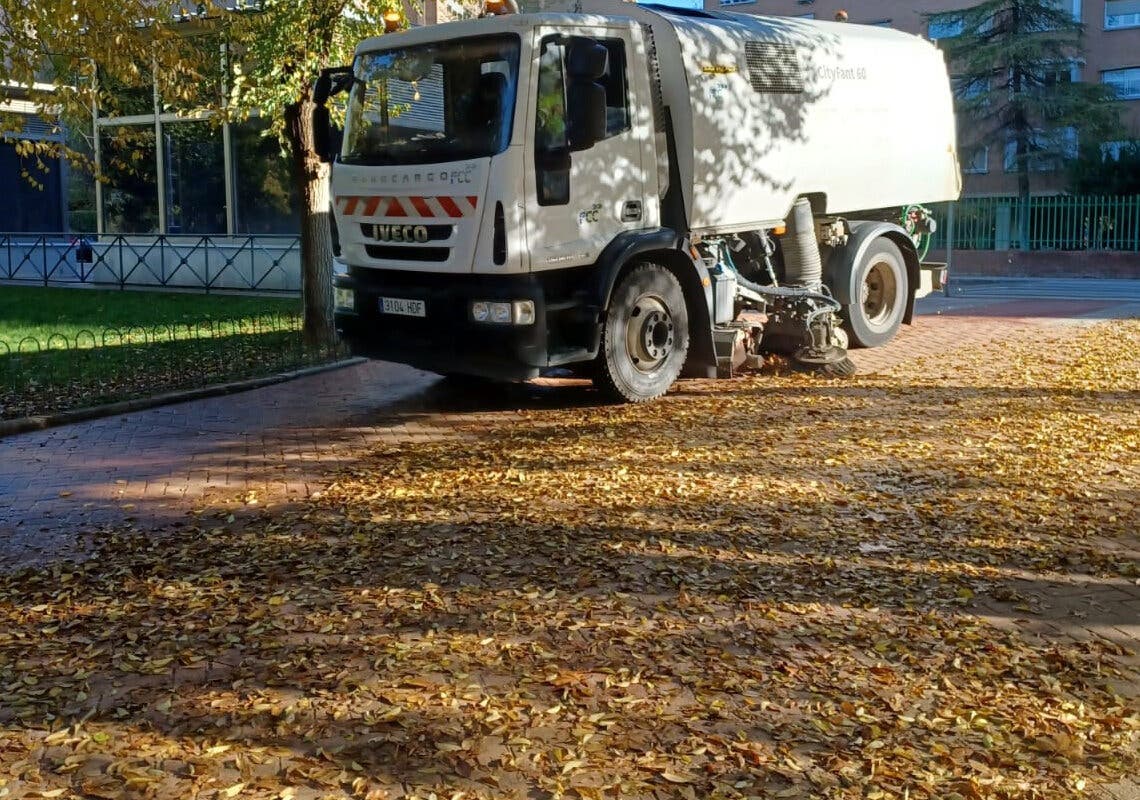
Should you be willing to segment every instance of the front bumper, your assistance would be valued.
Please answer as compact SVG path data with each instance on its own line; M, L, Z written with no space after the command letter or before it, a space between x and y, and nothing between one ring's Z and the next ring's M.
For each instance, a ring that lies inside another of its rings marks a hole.
M538 376L540 369L548 364L545 303L542 287L532 276L434 275L390 270L352 269L348 275L334 276L335 287L354 292L354 310L336 309L335 325L339 335L348 343L354 354L401 363L439 373L469 374L502 380L526 380ZM470 303L476 300L531 300L535 307L535 323L528 325L499 325L473 322ZM426 316L416 317L381 313L380 306L383 297L423 301Z

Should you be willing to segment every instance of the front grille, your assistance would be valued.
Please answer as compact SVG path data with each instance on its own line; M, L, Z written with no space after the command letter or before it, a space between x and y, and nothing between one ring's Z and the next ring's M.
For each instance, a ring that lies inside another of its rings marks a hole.
M365 249L368 256L375 259L402 261L437 262L445 262L449 257L451 249L446 247L412 246L380 245L366 245Z
M361 234L367 239L383 243L391 242L391 236L383 239L383 229L400 228L402 236L404 228L415 228L422 227L426 229L428 241L447 241L453 234L455 226L446 224L428 225L409 225L401 223L360 223Z
M804 91L804 79L795 47L788 43L760 41L747 41L746 46L746 59L751 85L755 91L763 93L800 93Z

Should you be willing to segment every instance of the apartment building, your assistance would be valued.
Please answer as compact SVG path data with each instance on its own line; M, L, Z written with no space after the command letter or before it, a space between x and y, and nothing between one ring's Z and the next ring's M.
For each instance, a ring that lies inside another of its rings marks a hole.
M1134 138L1140 138L1140 0L1059 0L1071 6L1073 15L1085 25L1084 56L1079 62L1071 65L1069 79L1076 81L1099 82L1113 86L1122 102L1122 117L1127 132ZM935 41L958 35L961 29L951 20L938 20L939 14L969 6L971 0L914 0L905 4L885 0L713 0L705 0L705 9L832 20L843 11L849 23L887 26L926 37ZM1012 172L1013 166L1002 147L972 148L960 131L962 143L961 156L967 196L1016 194L1016 175ZM1040 164L1032 180L1033 194L1048 194L1062 190L1066 182L1064 173L1054 165ZM905 76L900 76L900 99L905 102Z

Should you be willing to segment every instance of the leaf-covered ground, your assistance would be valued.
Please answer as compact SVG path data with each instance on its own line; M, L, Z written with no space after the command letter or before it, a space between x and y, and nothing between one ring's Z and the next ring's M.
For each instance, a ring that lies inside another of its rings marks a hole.
M685 385L661 402L639 407L576 407L452 421L450 439L369 450L326 491L300 508L248 506L245 512L201 513L193 524L163 535L122 529L101 538L97 558L0 577L0 795L55 797L659 797L1062 798L1137 770L1138 708L1121 691L1120 650L1106 642L1029 637L972 616L972 603L985 597L1018 604L1022 593L1065 572L1105 581L1136 580L1137 565L1108 544L1134 545L1140 524L1140 321L1036 340L1029 337L838 383L791 374Z

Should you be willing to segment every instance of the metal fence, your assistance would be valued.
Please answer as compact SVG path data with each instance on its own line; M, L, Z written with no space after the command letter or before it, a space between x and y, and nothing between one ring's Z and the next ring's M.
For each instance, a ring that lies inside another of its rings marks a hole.
M952 248L956 250L1005 250L1009 249L1051 251L1099 250L1104 251L1140 251L1140 196L1075 196L1060 195L1031 197L1027 207L1029 230L1027 246L1022 245L1020 232L1021 204L1017 196L965 198L954 204ZM932 244L932 250L946 249L948 229L948 204L936 204L931 207L940 223Z
M254 236L153 236L50 234L0 234L0 280L48 285L94 285L108 287L155 287L212 291L247 291L297 293L301 290L299 237L293 236L262 235Z
M191 388L238 379L274 374L308 365L336 360L347 355L342 346L316 349L305 347L301 335L301 316L292 315L266 315L250 318L171 325L141 326L50 333L8 341L0 339L0 418L14 418Z

